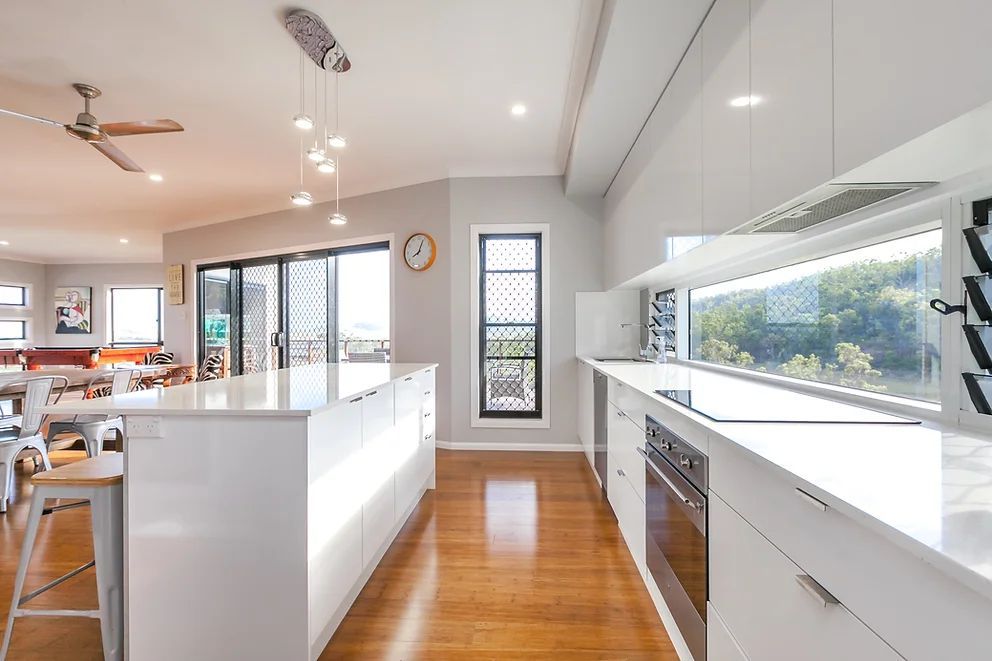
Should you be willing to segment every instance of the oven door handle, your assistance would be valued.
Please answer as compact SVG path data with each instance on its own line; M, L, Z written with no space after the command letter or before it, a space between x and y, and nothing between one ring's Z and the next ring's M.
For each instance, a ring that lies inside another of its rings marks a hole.
M647 453L639 446L634 449L644 458L646 466L669 487L684 504L696 511L701 511L702 505L686 497L670 479L666 476L655 466Z

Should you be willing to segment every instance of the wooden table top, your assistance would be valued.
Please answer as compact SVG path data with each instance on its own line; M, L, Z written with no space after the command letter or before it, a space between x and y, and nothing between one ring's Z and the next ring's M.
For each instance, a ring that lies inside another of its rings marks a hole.
M115 370L109 369L90 369L52 368L41 370L29 371L21 370L0 372L0 396L21 393L23 389L6 388L7 385L33 378L39 378L47 376L65 376L69 381L68 390L75 390L85 388L95 376L102 374L110 375ZM176 365L140 365L133 368L123 368L139 370L142 377L155 376L168 373Z

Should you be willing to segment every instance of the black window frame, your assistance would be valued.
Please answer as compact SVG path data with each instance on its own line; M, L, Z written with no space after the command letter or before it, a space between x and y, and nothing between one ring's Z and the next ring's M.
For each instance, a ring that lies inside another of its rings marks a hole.
M160 347L164 345L164 319L163 315L164 301L164 287L148 286L122 286L118 287L110 287L109 292L110 324L108 336L108 344L112 347L128 347L156 345ZM156 290L160 293L157 300L158 306L158 319L157 332L158 336L157 341L125 342L121 342L115 341L114 313L114 292L118 290Z
M27 308L27 295L28 287L23 285L5 284L0 284L0 289L15 289L20 290L21 298L21 303L0 303L0 308Z
M20 337L4 337L0 336L0 341L23 341L27 339L27 320L17 319L0 319L0 322L7 323L19 323L21 326L21 333Z
M509 233L489 232L479 234L478 285L479 289L478 326L479 340L478 363L479 377L478 381L479 419L507 419L538 420L543 419L543 361L544 357L543 338L543 232L517 232ZM535 365L535 410L493 410L486 407L487 380L486 373L486 363L488 351L487 328L500 326L533 326L535 330L535 344L534 357L519 360L533 360ZM486 277L487 273L535 273L535 323L487 323L486 304ZM486 269L486 240L499 240L525 239L535 241L535 269Z
M327 259L327 350L328 364L338 363L337 293L338 267L336 257L349 254L379 251L386 251L392 260L392 246L389 240L351 244L329 248L291 253L278 253L261 257L206 263L197 266L197 360L202 362L207 354L205 333L203 327L204 307L204 272L215 269L229 269L230 336L229 340L230 362L229 371L232 376L242 375L244 362L244 348L241 342L244 316L243 303L240 294L242 286L242 272L245 267L267 264L277 264L277 276L278 305L279 311L278 319L281 348L278 357L278 370L289 366L289 346L281 339L289 336L290 327L288 306L283 303L289 296L288 267L289 262L317 259ZM395 296L395 289L391 283L390 297Z

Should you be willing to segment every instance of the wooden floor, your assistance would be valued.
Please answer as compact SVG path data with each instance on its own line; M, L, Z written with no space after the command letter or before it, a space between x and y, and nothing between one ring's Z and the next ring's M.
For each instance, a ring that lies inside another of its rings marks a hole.
M677 659L675 652L583 455L569 453L437 452L437 491L428 492L383 559L325 651L320 660L357 659L569 659Z
M437 490L427 494L378 567L320 659L360 659L409 660L418 659L648 659L664 661L677 658L616 526L582 455L562 453L500 453L438 451ZM71 661L102 659L97 621L62 618L29 618L17 622L9 661ZM42 522L28 584L30 590L92 558L89 511L84 508L55 513ZM6 620L30 492L27 470L17 473L18 500L0 520L0 614ZM91 570L31 602L39 607L96 608L95 579ZM85 456L80 452L56 452L52 463L59 464Z

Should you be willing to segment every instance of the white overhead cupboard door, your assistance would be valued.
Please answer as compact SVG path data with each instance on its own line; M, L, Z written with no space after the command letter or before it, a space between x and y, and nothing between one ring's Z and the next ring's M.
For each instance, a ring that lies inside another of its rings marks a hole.
M902 658L821 587L711 491L709 501L710 599L749 658L754 659L802 659L806 661L894 661Z
M756 217L830 180L833 176L833 128L831 0L751 0L750 52L752 104L750 108L751 184L751 216Z
M702 234L707 237L721 234L750 220L750 115L749 0L716 0L701 30L702 66Z
M836 173L842 174L966 112L992 101L992 42L987 29L992 22L992 3L978 0L833 0L835 125L836 135Z

